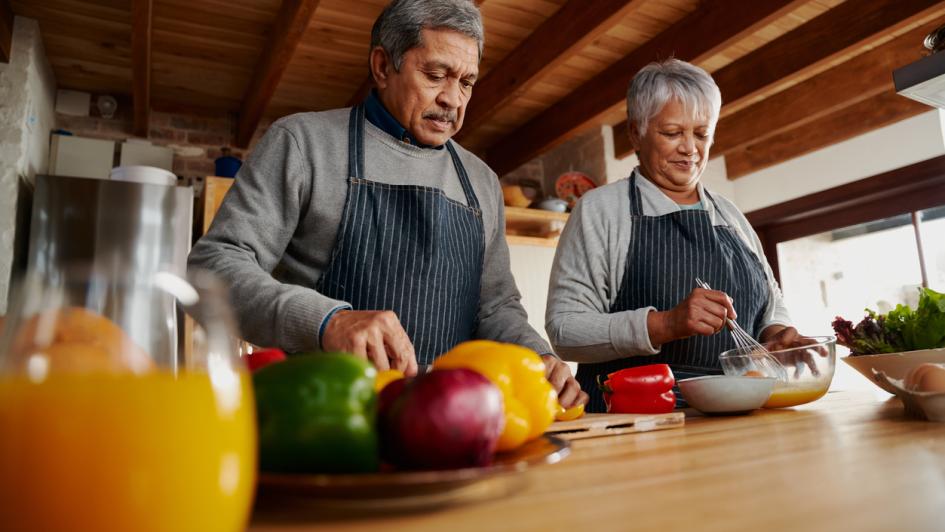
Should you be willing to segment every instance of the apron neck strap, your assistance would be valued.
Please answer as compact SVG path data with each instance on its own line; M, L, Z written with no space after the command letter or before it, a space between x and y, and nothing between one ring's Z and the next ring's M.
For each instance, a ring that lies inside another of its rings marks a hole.
M363 103L353 107L349 114L348 137L348 182L362 178L364 171L364 129L365 115ZM457 173L469 207L479 211L480 205L473 189L464 165L451 140L447 140L446 147L450 154L455 169Z
M629 193L630 199L630 214L633 216L643 216L642 200L639 192L636 186L637 173L634 171L630 178L630 189ZM730 227L735 227L727 218L713 196L707 189L702 187L706 197L711 203L713 208L719 215L722 220ZM708 205L706 205L706 210L708 213Z
M349 117L348 138L348 180L360 179L362 175L364 167L364 108L363 103L356 106L352 107Z
M642 201L636 185L637 178L637 174L635 171L631 174L629 188L630 210L631 216L642 216L643 214Z
M481 208L472 186L464 165L461 160L458 153L454 147L453 141L448 140L445 145L451 156L455 169L457 173L467 201L467 205L471 208L478 210Z

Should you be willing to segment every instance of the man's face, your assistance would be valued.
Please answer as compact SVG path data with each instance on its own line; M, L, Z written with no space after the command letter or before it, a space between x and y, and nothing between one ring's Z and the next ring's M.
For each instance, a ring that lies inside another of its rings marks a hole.
M478 46L475 39L451 30L441 29L422 29L421 34L422 44L405 52L399 73L381 48L376 48L372 53L372 67L378 87L378 93L387 110L421 143L434 146L442 145L460 130L463 122L465 110L478 74Z

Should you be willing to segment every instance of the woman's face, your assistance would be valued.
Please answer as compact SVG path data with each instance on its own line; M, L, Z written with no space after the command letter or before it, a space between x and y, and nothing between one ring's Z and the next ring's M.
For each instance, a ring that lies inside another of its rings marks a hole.
M697 201L696 186L708 160L709 149L712 142L712 125L707 117L698 117L686 112L679 101L672 99L666 103L658 114L650 120L645 135L639 135L635 128L631 129L631 139L638 152L638 156L643 175L659 187L671 198L678 202Z

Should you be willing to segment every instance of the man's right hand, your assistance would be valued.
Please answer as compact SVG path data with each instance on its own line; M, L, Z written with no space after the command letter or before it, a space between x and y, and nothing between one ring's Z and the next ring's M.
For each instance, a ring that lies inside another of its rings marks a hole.
M405 375L410 376L417 374L417 365L414 347L395 313L390 311L364 311L340 310L333 315L326 326L322 339L322 346L325 351L347 352L368 359L378 370L395 369L403 371Z

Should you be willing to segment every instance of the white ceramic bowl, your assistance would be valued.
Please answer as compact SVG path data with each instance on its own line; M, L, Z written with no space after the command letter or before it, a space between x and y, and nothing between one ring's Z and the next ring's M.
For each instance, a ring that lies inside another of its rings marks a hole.
M157 167L134 165L124 166L116 167L111 170L110 176L111 180L124 181L169 186L175 186L177 182L176 175L166 170Z
M708 414L732 414L745 413L758 408L765 404L772 392L776 379L772 378L720 375L712 375L679 380L677 384L683 397L691 407Z
M888 377L899 380L903 380L910 369L923 363L945 363L945 348L920 350L896 353L848 356L841 359L856 370L869 380L887 392L895 394L896 390L887 383L874 378L873 370L884 373Z

